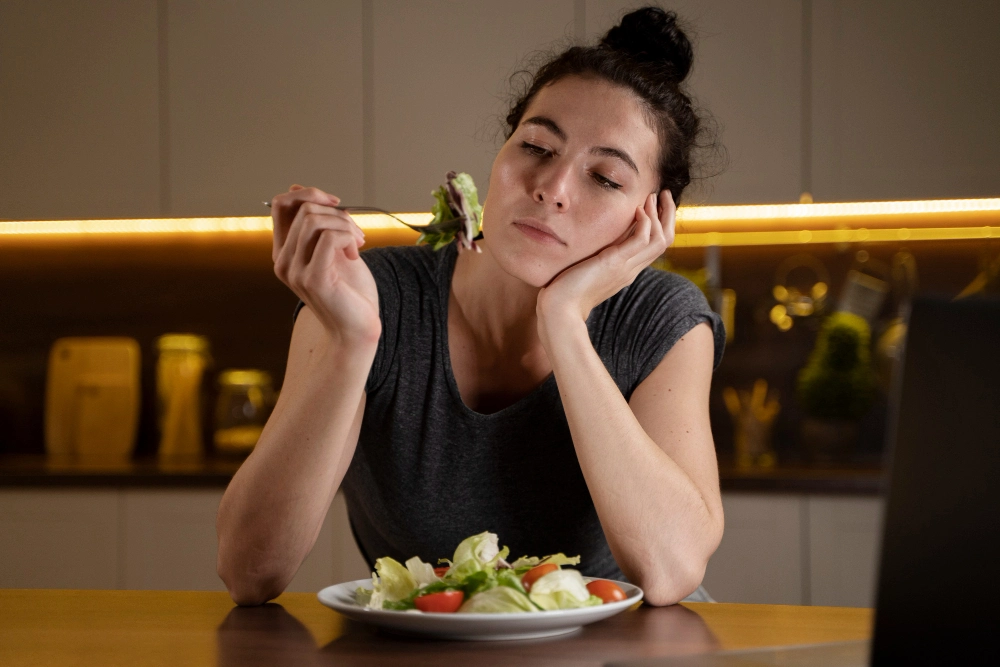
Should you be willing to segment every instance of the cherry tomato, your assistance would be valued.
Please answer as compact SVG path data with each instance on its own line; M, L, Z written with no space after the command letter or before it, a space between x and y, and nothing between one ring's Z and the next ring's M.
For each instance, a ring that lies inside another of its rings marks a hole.
M449 590L440 592L423 595L415 598L414 603L417 609L424 612L443 613L451 613L456 612L463 602L464 598L464 593L459 590Z
M433 568L435 575L439 577L443 577L447 572L450 568L447 566L443 566L441 567L437 567Z
M526 572L522 577L521 582L526 591L530 592L531 587L536 580L549 573L559 569L558 565L551 563L546 563L534 567Z
M591 594L600 598L606 603L624 600L626 599L626 594L618 585L611 581L598 579L590 582L585 586Z

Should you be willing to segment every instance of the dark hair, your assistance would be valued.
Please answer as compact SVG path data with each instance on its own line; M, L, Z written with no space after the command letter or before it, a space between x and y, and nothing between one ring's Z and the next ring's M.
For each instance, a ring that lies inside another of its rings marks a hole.
M682 84L692 68L693 49L687 36L678 24L677 15L653 5L630 12L594 46L573 46L549 59L536 70L526 91L515 98L506 117L505 139L509 139L518 126L527 107L541 89L567 76L593 76L632 90L642 101L651 125L657 132L660 142L660 190L669 189L678 204L682 192L692 179L692 153L704 144L702 135L706 133L706 124Z

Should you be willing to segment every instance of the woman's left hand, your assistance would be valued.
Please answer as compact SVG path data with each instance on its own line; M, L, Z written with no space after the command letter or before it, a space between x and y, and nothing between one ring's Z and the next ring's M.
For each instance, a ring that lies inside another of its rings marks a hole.
M644 207L637 207L635 222L624 235L597 253L565 269L540 291L536 308L540 327L545 320L569 318L585 321L593 308L632 283L642 269L649 265L673 243L675 231L676 206L669 190L662 190L658 207L656 193L647 196Z

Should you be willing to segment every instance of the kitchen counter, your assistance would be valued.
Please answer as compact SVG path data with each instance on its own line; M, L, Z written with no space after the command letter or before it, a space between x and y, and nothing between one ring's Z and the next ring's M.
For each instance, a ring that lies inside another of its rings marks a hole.
M221 488L226 486L241 463L241 459L211 458L164 463L153 459L129 461L50 459L40 455L0 456L0 487L122 487ZM871 464L816 466L806 464L784 465L769 469L740 469L722 460L720 467L720 484L724 492L812 493L838 495L880 495L882 488L883 470Z

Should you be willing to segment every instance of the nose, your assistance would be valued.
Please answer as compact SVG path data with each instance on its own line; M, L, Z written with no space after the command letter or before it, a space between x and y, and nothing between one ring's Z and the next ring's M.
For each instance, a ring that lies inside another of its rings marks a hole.
M570 201L569 192L569 183L570 177L569 168L555 165L550 165L548 169L542 171L534 187L533 197L536 202L547 205L553 205L560 212L566 210Z

